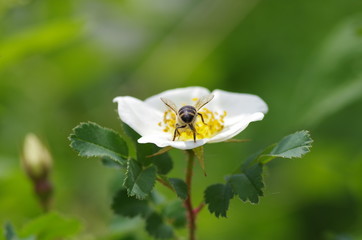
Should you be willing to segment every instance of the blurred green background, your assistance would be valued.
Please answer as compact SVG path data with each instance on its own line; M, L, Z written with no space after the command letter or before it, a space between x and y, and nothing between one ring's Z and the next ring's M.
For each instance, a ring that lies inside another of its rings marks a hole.
M52 177L55 188L53 209L67 216L78 219L85 227L75 239L147 239L140 220L129 222L115 217L109 208L114 192L121 184L119 174L112 169L104 168L98 160L80 158L69 146L68 135L79 122L92 121L119 131L121 127L112 99L117 96L129 95L142 99L168 89L196 85L204 86L212 90L217 88L231 91L257 94L267 102L270 110L263 121L251 124L239 137L253 140L239 145L223 143L205 146L208 177L204 177L200 168L195 166L195 205L199 202L206 186L219 182L250 154L298 130L309 129L315 141L311 153L301 160L289 161L277 160L270 165L266 180L266 193L258 206L232 199L228 218L217 219L205 209L198 218L198 239L362 239L362 140L362 0L294 0L152 0L66 0L60 1L42 0L0 0L0 224L11 221L17 229L30 220L42 214L33 192L31 184L20 167L20 157L24 136L29 132L35 132L46 143L54 158ZM175 177L183 177L185 164L183 152L172 150L175 168L170 175ZM161 193L171 197L161 186L156 186Z

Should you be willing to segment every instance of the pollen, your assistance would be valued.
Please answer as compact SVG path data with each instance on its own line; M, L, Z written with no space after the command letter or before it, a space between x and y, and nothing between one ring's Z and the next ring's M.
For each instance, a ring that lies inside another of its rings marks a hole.
M220 132L224 127L224 119L228 113L226 111L220 112L214 112L204 107L198 112L202 114L205 123L204 124L200 116L197 116L196 120L194 124L196 131L196 139L210 138ZM171 140L174 134L177 121L177 117L175 113L171 110L167 110L163 116L163 120L157 124L162 128L162 131L170 134ZM178 130L180 134L176 137L175 141L188 141L193 140L193 131L188 127L183 128L179 128Z

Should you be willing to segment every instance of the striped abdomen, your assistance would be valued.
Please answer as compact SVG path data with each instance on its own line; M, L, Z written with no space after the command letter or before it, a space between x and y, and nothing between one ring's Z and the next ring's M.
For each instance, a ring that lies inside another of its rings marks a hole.
M193 122L195 117L197 116L197 112L195 108L195 107L187 105L180 108L178 112L180 118L184 123L189 124Z

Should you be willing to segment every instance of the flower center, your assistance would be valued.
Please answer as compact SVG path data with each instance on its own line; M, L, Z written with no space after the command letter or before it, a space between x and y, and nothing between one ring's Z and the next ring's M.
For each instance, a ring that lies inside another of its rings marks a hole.
M198 113L202 114L205 123L203 123L201 116L196 115L196 119L193 124L196 130L196 139L210 138L220 132L224 127L224 119L227 114L226 110L223 113L213 112L208 109L204 107ZM163 121L157 124L162 128L164 132L170 133L173 138L175 130L177 119L176 114L171 110L167 110L164 114ZM181 135L177 134L175 140L186 141L193 140L193 132L187 125L186 127L177 129ZM179 123L180 125L183 123Z

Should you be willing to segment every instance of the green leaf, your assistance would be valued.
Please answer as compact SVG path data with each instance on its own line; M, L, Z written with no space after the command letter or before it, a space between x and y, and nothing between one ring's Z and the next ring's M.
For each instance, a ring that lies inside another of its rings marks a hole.
M152 162L151 158L146 157L149 156L157 152L156 147L154 144L149 144L151 143L145 144L139 144L137 141L141 136L130 127L127 124L123 123L123 127L124 131L134 144L136 152L137 161L138 161L143 164L141 165L148 166Z
M167 153L163 153L162 155L158 155L151 158L152 163L157 167L158 174L165 175L170 172L173 167L173 162L169 154Z
M299 158L303 156L305 154L310 151L311 143L313 142L308 131L300 131L293 134L289 135L284 138L275 146L271 152L271 155L286 158L295 158L295 157Z
M107 157L103 157L101 160L102 164L107 167L112 168L120 169L122 168L126 168L127 165L126 162L123 162L115 161L112 159Z
M157 166L158 173L162 175L166 175L173 167L173 163L171 158L167 152L170 149L166 148L162 148L164 149L159 148L155 145L150 143L146 144L139 144L137 141L141 136L126 124L123 124L123 128L125 132L133 142L136 149L137 161L143 164L143 166L147 166L153 164ZM163 154L156 154L161 153Z
M188 191L186 183L181 179L175 178L170 178L168 179L175 191L178 197L184 200L188 197Z
M153 144L138 144L137 142L136 146L137 154L137 161L141 163L143 164L141 165L147 166L151 164L153 164L157 167L158 173L162 175L166 175L173 167L173 163L171 158L168 153L164 153L159 155L153 155L161 150L162 149Z
M141 136L135 131L133 129L123 122L122 123L122 127L127 136L134 142L137 143L137 141Z
M155 183L157 170L155 166L151 166L147 168L143 169L141 164L134 160L130 159L128 163L125 181L124 180L124 185L127 189L130 196L134 196L138 199L142 199L146 198L153 188Z
M287 136L277 143L269 146L262 151L257 152L249 157L234 174L226 178L227 182L231 187L234 194L237 194L242 201L249 201L252 203L259 203L259 197L263 196L263 189L264 185L263 180L263 165L278 157L287 158L294 158L301 157L310 151L311 144L313 140L311 138L308 131L300 131Z
M237 194L242 201L246 201L248 200L253 203L258 203L259 199L259 196L263 196L262 189L264 186L262 175L263 167L261 164L255 164L245 169L242 173L238 174L230 175L232 176L227 177L227 181L231 186L234 193Z
M126 189L122 189L118 191L113 200L112 207L113 211L117 214L126 217L135 217L139 215L143 217L148 216L146 215L150 212L150 208L147 200L141 200L137 199L134 197L128 196L127 191Z
M226 213L228 209L230 200L233 196L233 193L230 185L228 184L217 184L209 186L204 192L205 203L208 204L208 208L211 213L214 213L216 217L222 216L223 217L227 217Z
M304 130L305 131L300 131L285 137L279 142L276 144L269 154L265 154L260 157L259 161L264 164L269 162L273 159L278 157L287 158L300 158L304 155L310 151L311 145L313 141L310 136L309 132Z
M150 143L142 144L136 143L136 147L137 161L141 163L143 166L147 166L151 164L153 160L153 158L148 157L148 156L153 154L158 151L156 146L155 145Z
M122 164L128 157L128 148L126 143L122 137L117 133L110 129L104 128L92 122L87 123L82 123L73 129L73 133L69 137L71 142L70 146L79 153L80 156L91 157L107 157Z
M74 219L66 218L54 212L52 212L41 216L33 220L23 227L21 231L21 236L29 236L31 235L36 236L36 240L44 240L63 239L74 235L78 233L81 229L81 225L79 221Z
M166 148L162 149L153 144L147 143L149 144L139 144L137 141L141 136L126 124L123 124L124 131L133 142L134 147L135 145L136 151L137 161L141 163L143 166L147 166L153 164L157 166L157 170L159 174L164 175L170 172L173 167L173 163L171 158L167 152L170 149ZM156 154L161 153L163 154Z
M172 238L174 237L174 233L172 228L171 226L164 223L164 220L161 215L160 215L156 213L152 213L146 220L146 229L149 234L154 237L158 239L167 239Z
M163 214L167 220L167 222L171 224L175 227L178 228L184 228L187 222L186 215L186 211L183 205L183 202L179 200L176 201L174 201L167 205L163 210Z

